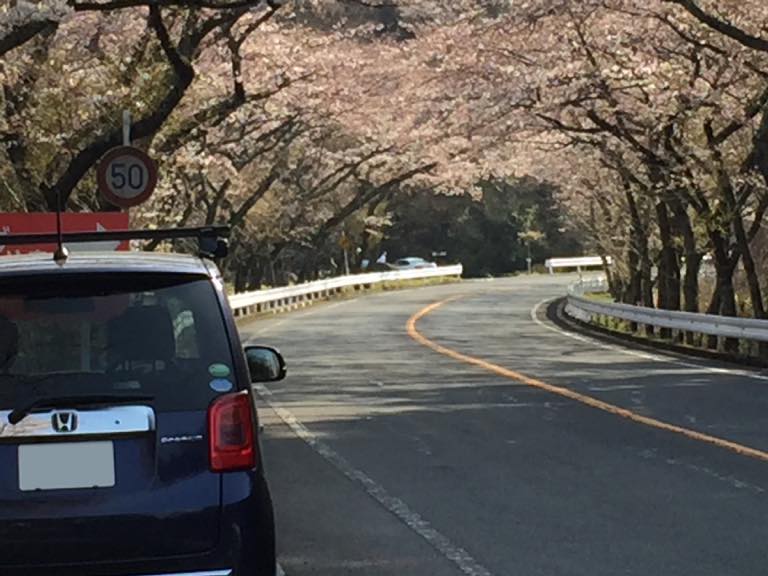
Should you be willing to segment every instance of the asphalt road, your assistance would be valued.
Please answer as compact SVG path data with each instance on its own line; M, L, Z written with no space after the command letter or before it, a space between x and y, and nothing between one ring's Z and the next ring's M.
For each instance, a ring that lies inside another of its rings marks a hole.
M288 576L397 575L401 576L626 575L761 575L768 570L768 463L759 456L768 450L768 379L705 362L687 361L630 351L568 336L531 312L541 301L562 295L569 278L534 277L444 286L365 296L243 325L246 340L280 346L290 365L289 379L264 390L265 457L277 512L280 560ZM424 338L466 358L449 357L414 341L405 328L409 318L427 305L461 295L419 320L416 329ZM587 404L591 398L639 417L640 422ZM466 362L470 359L483 360L518 377ZM547 391L523 381L524 376L557 388ZM756 450L752 456L738 453L741 446ZM669 430L647 424L645 420L675 427ZM705 440L686 436L687 432L705 434ZM558 390L576 392L576 398L563 396Z

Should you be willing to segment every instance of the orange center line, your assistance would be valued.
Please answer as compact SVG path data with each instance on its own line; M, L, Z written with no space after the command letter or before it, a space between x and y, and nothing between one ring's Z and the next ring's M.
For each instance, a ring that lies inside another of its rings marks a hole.
M417 327L419 321L445 305L461 297L454 297L425 307L410 318L406 326L408 335L418 343L438 353L463 363L475 366L490 372L528 386L543 390L552 394L567 398L591 407L649 427L670 432L701 442L723 448L741 455L768 462L768 452L743 445L738 443L658 420L560 386L556 386L482 359L459 352L437 343L421 334Z

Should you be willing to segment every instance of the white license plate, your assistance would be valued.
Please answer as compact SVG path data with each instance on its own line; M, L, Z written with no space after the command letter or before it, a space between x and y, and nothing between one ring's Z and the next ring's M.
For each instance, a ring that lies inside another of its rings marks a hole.
M115 483L115 468L114 447L112 441L96 442L42 444L20 445L18 451L19 486L22 491L96 488L113 487Z

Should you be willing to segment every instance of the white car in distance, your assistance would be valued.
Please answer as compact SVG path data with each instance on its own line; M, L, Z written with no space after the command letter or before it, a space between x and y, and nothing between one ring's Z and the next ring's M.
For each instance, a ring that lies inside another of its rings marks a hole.
M397 260L391 264L394 269L403 270L414 269L437 268L437 264L433 262L430 262L418 257L405 257Z

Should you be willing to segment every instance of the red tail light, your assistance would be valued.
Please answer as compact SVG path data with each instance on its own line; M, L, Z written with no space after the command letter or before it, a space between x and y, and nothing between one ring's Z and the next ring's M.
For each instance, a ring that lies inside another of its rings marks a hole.
M237 393L224 396L216 400L209 409L209 436L210 462L211 470L215 472L223 472L247 469L253 469L257 463L257 452L254 434L253 414L250 397L244 393Z

